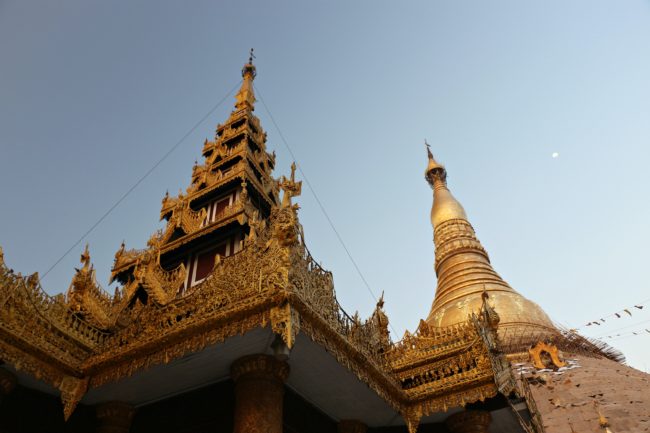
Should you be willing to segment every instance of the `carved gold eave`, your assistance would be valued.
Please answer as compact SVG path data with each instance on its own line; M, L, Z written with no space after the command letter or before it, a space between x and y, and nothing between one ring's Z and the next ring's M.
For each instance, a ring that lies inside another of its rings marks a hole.
M160 250L161 254L165 254L191 242L196 239L205 235L213 232L234 222L241 224L245 223L246 219L252 216L247 213L244 204L233 204L223 212L218 220L198 229L198 230L192 233L184 235L177 239L162 246Z
M245 123L234 129L230 128L224 128L222 135L219 136L215 143L216 146L224 145L235 138L246 134L252 137L254 141L258 144L261 149L265 146L258 143L264 143L264 132L262 131L255 132L250 126L251 121L250 123ZM235 123L238 119L237 120L229 122L230 124Z
M71 365L69 365L57 358L55 354L49 353L36 346L33 346L19 337L0 331L0 357L5 363L13 366L16 370L21 371L37 379L56 387L64 376L69 375L81 375L80 370ZM68 360L68 364L75 364L75 361ZM81 363L77 361L77 367Z
M239 157L250 162L252 166L256 168L263 177L269 182L271 181L271 177L267 170L262 167L255 156L255 152L251 148L247 142L243 142L223 152L217 152L223 157L217 162L209 162L202 166L197 166L201 172L197 175L193 173L193 178L204 175L203 172L208 172L214 168L224 164L234 159ZM161 210L161 216L166 215L170 210L167 206L164 214ZM213 159L210 157L209 161ZM260 152L264 152L262 149Z
M230 125L236 122L245 118L257 128L260 133L264 131L258 118L250 110L245 108L233 111L230 115L228 119L222 124L217 125L216 132L218 138L222 136Z
M190 192L186 197L190 203L191 202L211 193L226 184L238 178L244 181L244 180L252 184L256 189L262 198L271 206L275 204L274 199L270 198L272 193L272 181L269 181L266 185L262 185L248 165L243 160L238 163L223 177L212 184L201 189Z
M122 273L127 271L135 266L138 262L145 254L147 250L143 249L139 250L133 249L127 251L124 247L124 243L115 255L115 260L111 270L110 282L114 281L117 276Z

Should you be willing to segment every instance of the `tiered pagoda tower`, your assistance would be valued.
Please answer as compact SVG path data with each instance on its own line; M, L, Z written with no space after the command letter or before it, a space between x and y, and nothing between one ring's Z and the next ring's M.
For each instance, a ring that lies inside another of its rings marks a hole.
M163 197L160 218L166 222L166 228L153 234L145 250L126 250L124 243L116 254L110 282L117 281L123 285L117 301L123 306L135 304L134 298L143 303L150 301L163 305L190 292L210 274L218 261L241 251L248 238L251 225L257 225L269 217L272 206L279 204L279 185L271 175L275 162L275 155L266 151L267 136L254 113L255 101L253 82L257 73L251 57L242 70L242 84L237 94L235 107L226 122L217 126L214 140L206 140L202 149L203 164L194 164L190 187L172 198L168 193ZM103 328L111 328L117 319L117 314L110 315L102 305L115 302L99 291L89 290L85 284L73 284L69 293L72 306L92 322ZM123 308L111 308L116 313Z

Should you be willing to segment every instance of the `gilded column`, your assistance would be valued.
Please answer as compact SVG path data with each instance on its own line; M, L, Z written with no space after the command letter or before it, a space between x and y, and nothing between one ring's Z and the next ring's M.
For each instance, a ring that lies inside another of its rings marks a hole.
M0 405L5 397L11 393L15 387L17 382L15 375L6 369L0 368Z
M231 376L235 384L235 400L234 433L283 433L283 405L284 383L289 373L289 363L268 355L251 355L238 359L231 367Z
M366 425L360 421L356 420L348 419L350 420L341 420L338 424L338 430L337 428L338 433L367 433L367 425Z
M491 416L488 411L472 410L465 410L467 411L457 413L447 418L445 424L451 433L488 433L488 429L491 421Z
M132 419L135 413L134 407L125 403L119 402L108 402L100 404L96 408L96 412L98 424L96 431L98 433L128 433L130 429Z

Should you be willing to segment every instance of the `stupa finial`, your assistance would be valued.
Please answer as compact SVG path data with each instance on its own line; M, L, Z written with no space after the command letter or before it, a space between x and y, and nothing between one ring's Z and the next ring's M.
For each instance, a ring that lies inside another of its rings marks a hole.
M253 48L251 48L249 56L248 63L243 66L242 71L242 76L243 78L241 87L236 96L236 107L238 110L245 109L254 110L255 97L253 87L253 81L256 76L256 68L253 64L253 60L255 57L253 53Z

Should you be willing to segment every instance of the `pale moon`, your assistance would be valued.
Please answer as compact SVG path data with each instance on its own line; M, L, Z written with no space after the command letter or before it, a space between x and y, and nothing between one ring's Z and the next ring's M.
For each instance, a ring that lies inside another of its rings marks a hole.
M557 152L553 152L552 154L552 158L557 158L559 157L559 153Z

